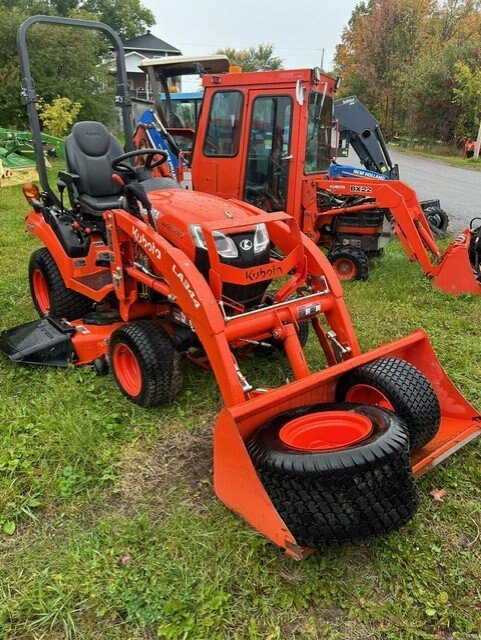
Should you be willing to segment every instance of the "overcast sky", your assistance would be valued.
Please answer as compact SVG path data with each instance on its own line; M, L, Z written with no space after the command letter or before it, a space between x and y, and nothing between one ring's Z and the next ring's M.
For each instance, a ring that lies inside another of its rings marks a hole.
M149 7L155 14L157 23L151 32L178 48L185 54L209 54L219 48L230 46L241 48L262 43L274 43L276 54L283 59L285 68L319 67L323 47L325 51L324 69L328 70L332 63L336 45L340 40L342 30L349 20L352 10L359 0L337 0L331 3L324 0L241 0L236 2L224 0L180 0L168 2L157 0L143 0L143 4Z

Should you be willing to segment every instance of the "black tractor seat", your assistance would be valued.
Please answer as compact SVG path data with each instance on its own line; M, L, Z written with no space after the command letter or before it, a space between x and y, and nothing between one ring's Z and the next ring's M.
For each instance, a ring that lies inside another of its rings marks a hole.
M79 205L84 212L94 216L101 216L105 210L119 207L119 199L122 194L122 187L112 180L112 161L124 153L123 149L120 143L100 122L86 121L75 124L65 143L65 155L69 174L76 175L75 179L69 186L69 194L72 206Z

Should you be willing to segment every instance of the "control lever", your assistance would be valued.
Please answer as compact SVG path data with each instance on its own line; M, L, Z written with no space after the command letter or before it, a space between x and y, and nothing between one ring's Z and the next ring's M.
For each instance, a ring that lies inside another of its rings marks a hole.
M63 181L58 179L57 186L60 195L60 199L61 213L64 213L65 209L64 208L64 192L67 186L67 184Z

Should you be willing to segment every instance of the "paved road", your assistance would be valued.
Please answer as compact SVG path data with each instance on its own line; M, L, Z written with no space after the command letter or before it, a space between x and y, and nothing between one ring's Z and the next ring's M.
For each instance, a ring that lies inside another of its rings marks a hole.
M481 216L481 172L467 170L457 167L453 167L422 158L410 156L390 148L392 161L399 164L401 179L407 183L415 189L420 200L437 198L441 200L441 205L450 217L449 232L456 233L467 227L471 219L476 216ZM352 164L360 165L356 155L351 151L348 161Z

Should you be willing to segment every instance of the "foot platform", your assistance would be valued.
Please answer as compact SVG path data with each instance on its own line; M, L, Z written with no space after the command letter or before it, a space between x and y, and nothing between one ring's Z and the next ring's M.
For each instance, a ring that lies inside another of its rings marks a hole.
M77 331L74 327L58 318L47 317L4 331L0 335L0 352L6 356L13 362L33 365L65 367L71 364L75 351L70 337Z

